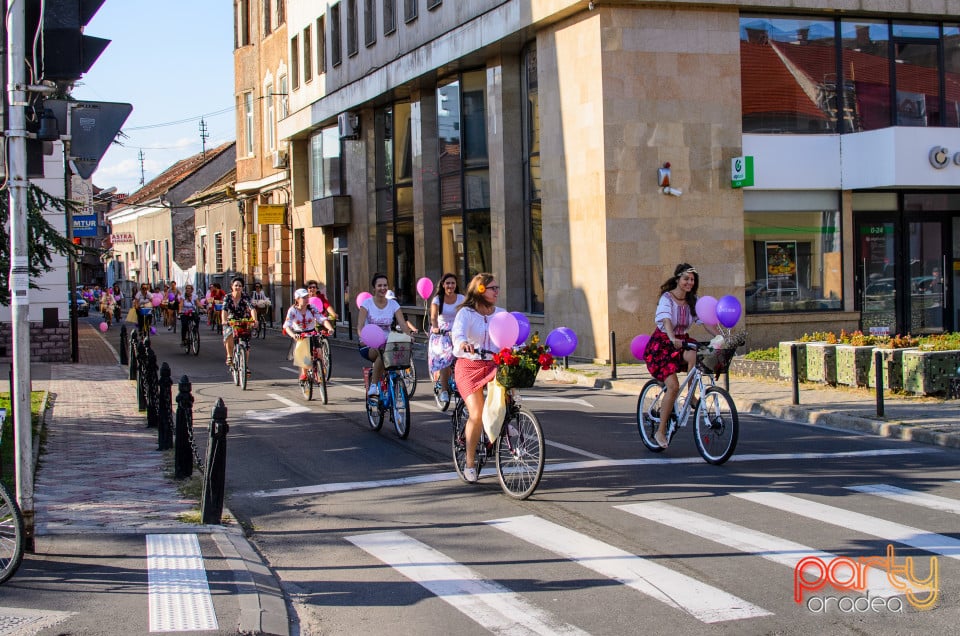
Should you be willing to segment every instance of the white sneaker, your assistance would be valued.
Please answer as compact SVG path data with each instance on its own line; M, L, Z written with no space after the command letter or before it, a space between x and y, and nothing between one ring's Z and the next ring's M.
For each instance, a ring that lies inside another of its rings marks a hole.
M447 391L442 391L440 395L440 401L443 402L449 402L450 399L449 394Z
M376 384L371 384L367 391L367 396L375 396L379 394L378 387Z
M465 480L469 483L476 483L478 479L476 468L466 467L463 472Z

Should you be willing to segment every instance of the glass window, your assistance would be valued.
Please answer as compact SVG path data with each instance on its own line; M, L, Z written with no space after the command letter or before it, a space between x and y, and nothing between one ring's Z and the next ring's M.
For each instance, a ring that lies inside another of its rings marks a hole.
M881 128L890 126L890 94L889 27L885 21L856 20L843 20L840 27L844 89L844 118L842 132L856 132Z
M427 0L427 8L429 9L433 9L439 6L442 2L442 0Z
M383 29L384 35L388 35L396 30L396 0L383 0Z
M336 3L330 7L330 16L331 20L330 27L331 64L335 67L340 65L342 61L341 26L340 13L340 3Z
M349 56L355 55L358 51L358 23L357 0L347 0L347 52Z
M303 29L303 73L305 82L310 82L312 78L312 61L313 57L312 48L312 29L309 25Z
M285 23L285 0L276 0L276 4L275 21L277 26L281 25Z
M940 126L939 47L939 27L935 25L893 23L892 27L893 37L896 96L895 123L900 126Z
M827 133L835 131L837 117L835 35L834 22L829 20L744 15L740 20L740 35L743 133Z
M341 156L338 129L334 126L322 130L312 135L309 142L308 159L310 198L313 200L341 194Z
M282 75L279 79L279 90L280 96L279 109L279 118L282 119L288 116L289 110L288 88L287 75Z
M325 15L317 18L316 25L317 44L316 49L317 71L318 76L326 72L326 38Z
M944 84L945 110L943 116L943 126L956 127L960 126L960 26L953 24L943 25L944 71Z
M377 252L377 268L386 273L400 304L413 304L417 302L414 273L415 261L413 210L411 105L405 101L378 110L375 115L377 144L376 155L377 219L376 230Z
M264 37L268 36L272 31L271 24L271 6L272 0L262 0L263 34Z
M524 174L525 184L524 200L527 217L527 243L529 270L528 309L533 313L544 313L545 297L543 283L543 260L540 151L539 145L540 129L536 47L534 42L524 50L524 63L523 88L525 97L522 116L525 168Z
M375 0L365 0L364 7L364 22L365 44L368 46L372 46L376 41L375 5Z
M744 247L747 282L745 293L745 308L748 313L798 312L840 309L842 300L842 277L840 213L837 209L797 210L748 211L744 213L745 238Z
M244 127L246 151L247 156L254 156L254 122L253 99L253 92L248 92L244 94Z
M264 128L265 140L268 150L272 151L276 149L276 122L274 112L274 93L272 84L265 85L264 104Z
M404 0L404 18L407 23L417 18L418 9L417 4L418 0Z
M299 88L300 84L300 79L299 40L297 35L295 35L291 38L290 47L291 73L293 80L293 87L295 90Z

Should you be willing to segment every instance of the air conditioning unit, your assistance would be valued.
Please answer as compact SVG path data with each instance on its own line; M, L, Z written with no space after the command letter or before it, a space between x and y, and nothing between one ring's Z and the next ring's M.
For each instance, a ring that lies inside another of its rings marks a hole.
M288 154L287 150L275 150L272 155L272 167L277 169L288 168Z
M338 120L339 139L357 139L359 135L359 118L356 113L348 112L339 113Z

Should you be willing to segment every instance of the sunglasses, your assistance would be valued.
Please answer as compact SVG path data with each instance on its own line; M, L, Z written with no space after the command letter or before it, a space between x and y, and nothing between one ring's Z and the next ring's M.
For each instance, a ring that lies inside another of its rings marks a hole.
M487 285L486 290L497 292L499 292L500 288L500 286L488 286Z

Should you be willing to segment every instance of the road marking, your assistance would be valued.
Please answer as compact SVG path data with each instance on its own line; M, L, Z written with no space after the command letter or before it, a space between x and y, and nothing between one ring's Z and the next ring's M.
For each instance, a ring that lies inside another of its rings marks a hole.
M248 496L268 498L310 494L324 494L374 488L402 486L460 479L456 472L442 472L403 478L323 484L251 492ZM653 465L703 464L700 456L680 458L640 458L620 460L609 459L547 464L544 470L548 472L586 470ZM931 453L940 452L936 449L928 448L909 449L897 449L837 452L839 453L810 453L762 455L758 454L735 456L728 461L734 462L765 461L772 460L777 461L801 459L829 459Z
M151 632L214 630L219 629L205 572L202 554L196 534L147 534L146 539L149 603L149 628Z
M290 372L295 374L299 374L301 370L289 367L278 367L282 370Z
M807 557L818 557L826 562L835 559L837 555L817 550L807 546L735 524L720 520L662 502L645 502L614 507L629 513L735 549L794 569L799 561ZM890 582L885 571L871 567L867 569L867 585L871 595L887 598L901 595L902 591L897 590Z
M249 410L244 413L244 417L248 419L252 419L263 422L269 422L286 416L309 412L312 410L308 407L273 393L270 393L266 395L288 406L280 408L261 410Z
M526 601L511 590L482 576L438 551L399 531L393 531L345 537L350 542L391 567L407 578L425 588L487 630L496 634L516 635L539 634L548 635L555 634L576 635L587 634L583 630L563 622Z
M276 400L289 407L304 408L302 404L281 396L277 394L272 393L268 393L267 396Z
M544 442L549 446L561 449L573 453L599 460L609 460L610 458L597 454L581 449L557 442L549 441Z
M878 496L909 504L916 505L940 511L955 514L960 514L960 501L926 493L918 492L884 484L868 484L870 485L850 486L845 488L859 492Z
M575 531L531 515L488 521L492 526L525 541L573 561L587 568L617 581L670 606L685 612L705 623L711 623L772 615L768 611L724 591L672 570L646 558L640 557Z
M548 398L542 397L529 397L525 395L521 395L521 402L538 402L561 403L569 403L591 408L595 408L595 406L581 398L575 398L553 397Z
M747 492L731 494L737 497L767 506L879 538L889 542L896 542L950 558L960 560L960 540L909 526L823 504L778 492Z

